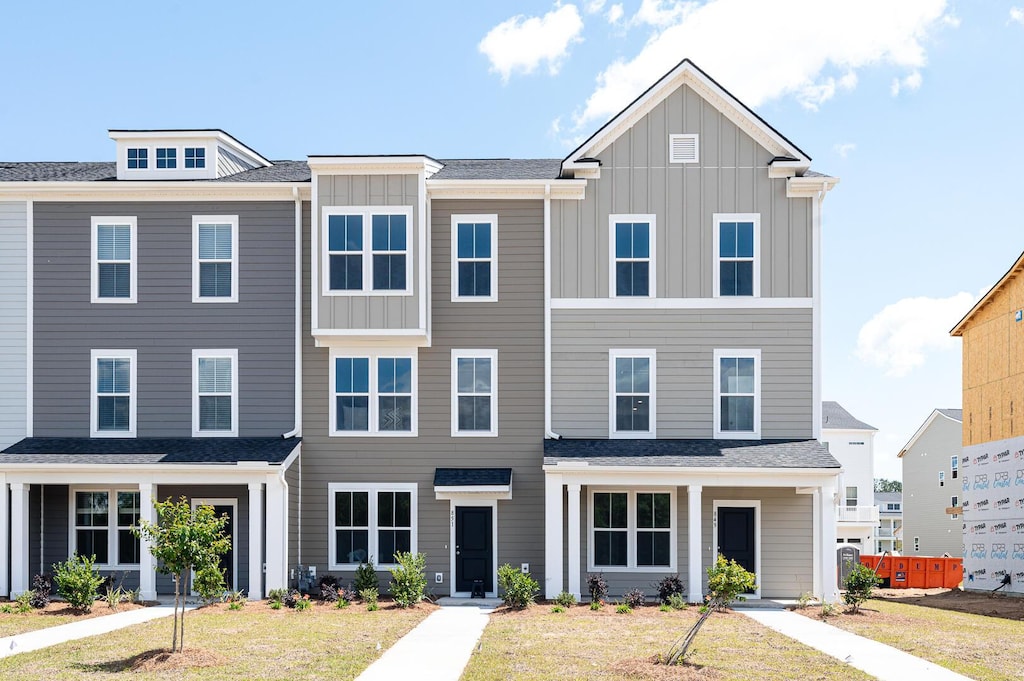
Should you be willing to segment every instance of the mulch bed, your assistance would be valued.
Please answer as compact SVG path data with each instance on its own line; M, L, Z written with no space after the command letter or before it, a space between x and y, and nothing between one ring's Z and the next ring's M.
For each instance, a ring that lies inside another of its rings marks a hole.
M127 660L125 665L128 670L135 672L154 672L218 666L225 664L226 660L223 656L213 652L194 648L185 648L182 652L172 652L166 649L156 649L141 653Z

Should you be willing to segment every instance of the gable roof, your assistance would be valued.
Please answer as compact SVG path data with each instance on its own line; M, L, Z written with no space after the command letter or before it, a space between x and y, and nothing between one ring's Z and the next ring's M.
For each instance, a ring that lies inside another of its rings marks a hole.
M907 443L896 456L901 459L905 453L912 447L928 428L937 418L942 417L958 423L962 423L962 409L945 409L935 408L922 425L918 429Z
M837 402L833 401L823 401L822 406L822 429L847 430L862 430L877 431L878 429L855 418Z
M956 325L949 333L953 336L962 337L965 327L975 315L978 312L984 307L1011 281L1017 276L1024 272L1024 253L1022 253L1011 267L996 284L992 286L989 290Z
M683 84L689 85L758 142L782 160L796 163L805 172L810 165L811 158L792 142L734 96L689 59L685 58L600 128L563 159L562 167L584 159L591 159L607 147L639 119L664 100Z

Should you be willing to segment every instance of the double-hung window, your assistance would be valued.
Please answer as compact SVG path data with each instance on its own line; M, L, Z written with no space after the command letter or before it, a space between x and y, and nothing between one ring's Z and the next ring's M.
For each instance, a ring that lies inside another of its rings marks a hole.
M492 302L497 300L497 215L453 215L451 219L452 231L452 301Z
M656 351L652 349L614 349L609 352L610 413L609 431L612 438L656 438L656 374L655 369Z
M411 293L411 237L412 209L407 207L325 207L323 215L322 230L323 266L323 295L345 295L364 294L387 295L406 295Z
M100 490L73 490L73 500L74 527L72 551L85 556L95 556L97 565L112 566L138 565L140 561L140 541L130 530L138 524L140 516L140 495L138 491ZM112 498L117 507L111 509Z
M713 249L715 254L714 283L714 297L756 297L760 295L760 267L759 248L760 214L715 214L714 219Z
M193 302L238 302L238 215L231 216L193 216L193 265L192 276Z
M329 534L330 570L350 570L365 562L372 561L379 566L390 566L396 563L395 554L399 552L415 552L417 548L416 528L417 506L417 489L415 484L355 484L329 483Z
M382 351L376 353L354 352L337 349L332 352L330 371L331 391L330 400L330 436L377 435L416 435L416 358L414 354L399 354Z
M856 508L858 505L858 488L855 486L846 486L846 508Z
M959 506L959 501L958 496L951 496L951 507L955 509ZM958 514L954 513L950 515L950 519L958 519Z
M91 350L91 394L90 433L91 437L136 437L136 386L137 370L136 366L137 350Z
M497 350L461 350L453 349L451 353L452 389L452 415L451 432L452 436L496 436L498 432L497 387Z
M193 387L192 405L193 409L193 437L209 436L234 437L238 435L238 349L225 349L223 350L194 350L192 359Z
M760 439L760 350L731 350L715 349L714 354L714 437L721 439Z
M958 479L959 460L957 455L953 455L951 458L951 479Z
M647 568L674 569L676 559L674 518L676 513L674 493L666 491L610 491L596 490L591 493L590 529L592 540L589 555L589 570L605 569L610 571Z
M136 303L137 263L137 222L134 216L122 217L92 217L92 234L91 303Z
M611 297L653 297L655 293L655 215L610 215L609 222L611 263L609 276Z

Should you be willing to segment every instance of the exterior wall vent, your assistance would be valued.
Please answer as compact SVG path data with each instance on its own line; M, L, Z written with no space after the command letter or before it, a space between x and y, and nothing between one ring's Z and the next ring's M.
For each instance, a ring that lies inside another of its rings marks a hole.
M699 143L697 134L673 134L669 136L669 158L671 163L697 163L699 160Z

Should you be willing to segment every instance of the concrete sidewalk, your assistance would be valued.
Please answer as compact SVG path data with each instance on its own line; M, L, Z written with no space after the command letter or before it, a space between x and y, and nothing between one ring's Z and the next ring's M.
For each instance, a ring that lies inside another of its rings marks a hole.
M458 681L487 623L492 610L488 608L461 606L443 607L430 615L394 645L357 677L357 681L391 681L404 678L414 678L420 681Z
M930 681L970 681L968 677L960 675L945 668L873 640L840 629L787 610L777 609L745 609L740 607L735 610L774 630L831 656L873 676L882 681L906 681L910 679L926 679Z
M69 641L102 634L159 618L172 616L174 606L160 605L97 617L6 637L0 638L0 658L44 648ZM185 610L193 610L197 606L187 606Z

